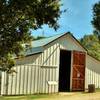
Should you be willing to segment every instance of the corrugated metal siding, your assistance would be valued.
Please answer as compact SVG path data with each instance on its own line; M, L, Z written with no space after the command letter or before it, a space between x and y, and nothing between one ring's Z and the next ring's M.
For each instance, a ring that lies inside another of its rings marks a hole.
M47 45L43 48L44 50L44 52L40 54L37 54L20 59L17 59L16 64L17 62L15 69L17 72L17 73L13 75L9 75L8 82L8 90L7 87L7 80L6 76L7 76L3 71L2 74L2 81L1 90L1 94L15 95L24 94L42 93L53 93L58 92L59 78L59 56L60 49L70 50L72 51L74 50L86 52L70 35L66 35ZM97 61L92 60L89 58L87 58L87 62L86 67L87 65L86 72L86 84L91 83L96 83L96 87L100 87L100 67L100 63L95 62ZM55 85L49 85L48 83L50 81L54 81L58 83Z
M86 67L87 65L86 72L86 88L88 88L88 84L95 84L95 85L96 88L100 88L100 62L91 57L92 56L87 55L87 60Z
M58 92L58 84L56 85L50 85L49 86L48 81L54 81L58 83L58 76L59 62L59 44L54 44L56 45L51 45L50 47L46 47L44 53L43 55L42 53L42 59L43 63L42 61L41 72L41 81L42 79L41 84L42 88L41 89L41 93L51 93Z
M5 94L8 95L16 95L25 94L42 93L51 93L58 92L58 85L59 84L55 85L48 85L48 81L56 81L58 83L58 69L59 63L58 64L59 60L59 46L60 45L57 44L53 45L49 47L45 47L45 49L43 53L31 56L29 56L25 58L18 59L16 62L18 64L13 68L15 69L17 73L11 74L8 75L8 84L7 86L3 85L5 83L5 85L7 81L5 80L6 76L4 72L2 75L2 79L3 78L2 82L5 82L3 83L2 84L2 91L1 93L5 95Z

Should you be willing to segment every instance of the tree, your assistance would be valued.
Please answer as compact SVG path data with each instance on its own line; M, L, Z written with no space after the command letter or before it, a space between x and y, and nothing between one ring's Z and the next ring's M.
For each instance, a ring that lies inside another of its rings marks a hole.
M90 35L86 35L82 38L80 40L81 44L87 49L89 54L99 60L100 60L100 45L99 40L97 34L92 34Z
M97 35L98 33L99 41L100 39L100 0L98 3L94 4L93 9L93 16L92 25L93 25L95 29L94 31Z
M31 36L30 29L37 30L35 29L42 28L40 27L44 24L48 24L50 28L51 27L52 27L56 30L59 26L57 22L58 18L59 18L61 13L60 8L60 0L0 0L0 70L10 72L12 67L13 65L14 67L14 60L13 56L17 56L21 55L21 50L24 50L24 48L22 44L24 44L27 42L31 41Z

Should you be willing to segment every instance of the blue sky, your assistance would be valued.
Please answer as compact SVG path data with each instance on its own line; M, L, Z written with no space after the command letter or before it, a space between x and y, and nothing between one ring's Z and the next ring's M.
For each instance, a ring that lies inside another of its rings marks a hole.
M60 28L56 31L52 28L50 28L46 25L44 25L42 29L38 29L38 30L32 32L33 36L43 35L42 34L43 32L45 36L51 36L53 35L62 33L67 32L69 31L73 33L73 34L76 38L80 38L84 36L86 34L91 34L93 32L93 28L91 24L92 16L92 10L93 4L94 4L99 1L100 1L100 0L62 0L60 1L64 4L63 5L61 8L62 10L67 9L66 13L63 13L61 16L61 17L58 22L60 24Z

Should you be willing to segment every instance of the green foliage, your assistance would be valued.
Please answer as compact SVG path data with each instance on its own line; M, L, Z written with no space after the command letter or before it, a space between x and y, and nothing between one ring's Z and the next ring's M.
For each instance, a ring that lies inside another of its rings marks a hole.
M31 32L30 34L30 29L37 30L35 29L42 28L40 27L44 24L48 24L50 28L51 27L52 27L56 30L59 26L57 22L58 18L59 18L61 13L60 8L60 1L58 0L0 0L0 69L4 71L9 71L14 64L13 57L12 55L17 55L17 56L21 55L21 53L20 51L24 50L24 47L22 47L23 42L24 44L31 41L32 39Z
M93 8L93 16L92 25L93 25L95 29L95 33L98 34L99 39L100 41L100 1L94 5Z
M45 36L37 36L37 37L33 39L33 41L36 40L38 40L46 38Z
M97 59L100 60L100 45L98 37L96 34L92 34L90 35L86 35L82 38L80 40L81 44L88 50L88 53Z

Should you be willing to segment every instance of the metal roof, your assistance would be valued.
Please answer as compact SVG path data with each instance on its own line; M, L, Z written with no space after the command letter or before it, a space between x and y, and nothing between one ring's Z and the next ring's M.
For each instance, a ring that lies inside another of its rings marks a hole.
M32 41L31 45L32 47L28 50L26 51L25 55L30 55L43 52L44 48L42 47L53 41L66 34L67 33L62 33L64 34L59 34L49 37L42 39L34 41Z
M49 43L60 37L65 34L67 33L62 33L64 34L59 34L49 37L43 39L37 40L32 42L32 47L41 47L48 44Z
M42 53L44 51L43 47L36 47L28 49L25 53L26 56L29 55L40 53Z

